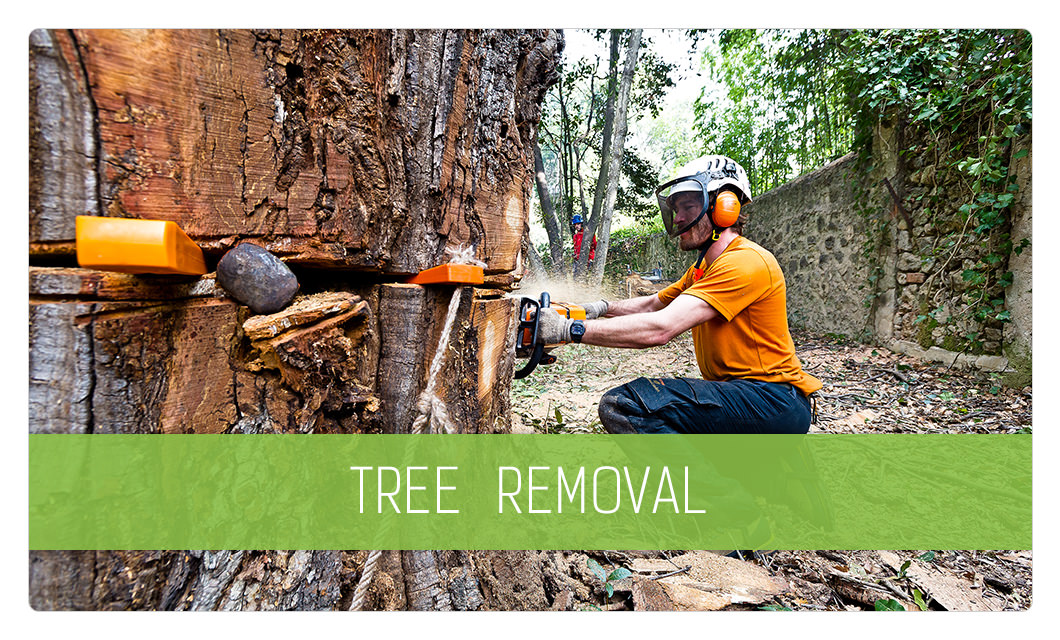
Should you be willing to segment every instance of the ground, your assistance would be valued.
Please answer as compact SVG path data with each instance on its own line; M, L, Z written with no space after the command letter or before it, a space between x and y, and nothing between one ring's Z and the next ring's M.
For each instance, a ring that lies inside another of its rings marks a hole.
M819 421L810 431L826 433L1030 433L1032 388L1013 389L1002 386L996 376L958 371L834 336L794 331L797 354L806 369L825 383L818 406ZM787 584L787 588L752 604L734 603L725 607L810 610L870 609L894 602L908 609L1013 610L1031 606L1031 551L979 551L909 550L905 551L783 551L743 558ZM514 381L511 391L514 431L538 433L602 433L596 405L605 390L637 377L699 377L688 332L663 347L647 350L608 349L584 345L567 345L555 351L557 363L539 367L527 378ZM591 553L608 571L648 557L671 563L676 552L612 552ZM614 608L637 608L636 590L624 592L616 588Z

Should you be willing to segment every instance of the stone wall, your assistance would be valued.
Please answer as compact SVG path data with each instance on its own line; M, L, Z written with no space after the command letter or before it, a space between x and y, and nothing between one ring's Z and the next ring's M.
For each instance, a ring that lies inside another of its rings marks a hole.
M863 256L868 223L865 218L857 214L858 206L853 185L857 177L854 156L848 155L822 168L757 197L748 209L749 219L744 230L746 236L773 253L785 274L788 291L789 320L792 325L864 340L871 339L874 332L870 303L872 266Z
M1005 382L1016 387L1031 383L1031 248L1014 251L994 267L984 288L968 280L963 273L986 259L1008 240L1016 247L1031 236L1031 154L1016 158L1021 148L1031 149L1029 135L1014 147L1010 169L1019 187L1006 224L985 236L973 236L958 210L967 199L960 176L936 171L929 145L917 145L916 132L882 124L874 135L872 161L860 162L853 153L755 198L744 235L774 253L787 280L789 322L793 326L842 335L929 360L1003 374ZM641 246L630 245L630 253L615 252L610 258L652 267L661 262L667 278L676 279L694 258L694 254L680 252L664 234L656 234ZM1009 321L975 318L973 301L978 298L1002 301ZM1012 284L1003 287L999 274L1012 271ZM911 154L899 154L901 148L918 150Z

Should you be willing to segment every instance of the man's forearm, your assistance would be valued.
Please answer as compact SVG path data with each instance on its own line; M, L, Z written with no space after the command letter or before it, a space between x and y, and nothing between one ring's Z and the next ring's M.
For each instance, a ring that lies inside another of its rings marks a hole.
M645 348L664 344L672 338L670 328L657 313L637 313L618 317L607 317L594 320L585 321L585 333L582 339L582 343L600 346L627 348Z
M691 295L680 295L666 306L656 296L653 304L650 296L620 302L660 307L656 310L640 313L631 313L616 317L610 317L584 321L585 331L581 342L594 345L613 347L640 348L656 346L667 343L674 337L695 326L723 317L706 301Z
M665 306L656 294L633 298L608 301L608 308L606 313L603 317L609 318L633 314L646 313L659 310Z

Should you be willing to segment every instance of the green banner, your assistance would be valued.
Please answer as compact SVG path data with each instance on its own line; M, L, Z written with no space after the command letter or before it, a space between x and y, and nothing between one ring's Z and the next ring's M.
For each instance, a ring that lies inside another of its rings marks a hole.
M29 534L31 550L134 549L1031 549L1031 436L1019 435L885 435L729 436L707 435L39 435L29 436Z

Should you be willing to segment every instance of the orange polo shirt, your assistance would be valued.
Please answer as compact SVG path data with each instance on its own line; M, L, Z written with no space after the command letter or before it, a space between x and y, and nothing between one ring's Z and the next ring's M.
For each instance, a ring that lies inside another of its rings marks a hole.
M778 263L772 253L739 235L705 271L691 266L681 279L657 294L662 303L668 304L680 294L696 296L711 305L722 316L692 328L695 352L701 373L706 380L754 379L770 382L790 383L806 395L823 387L821 381L804 372L797 358L787 322L785 280Z

